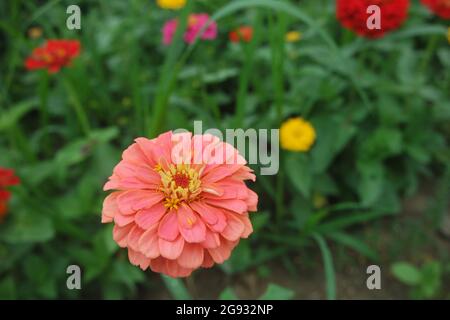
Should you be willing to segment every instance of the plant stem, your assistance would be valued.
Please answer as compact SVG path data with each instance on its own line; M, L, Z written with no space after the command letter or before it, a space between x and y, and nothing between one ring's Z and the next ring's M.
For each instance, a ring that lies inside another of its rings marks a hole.
M65 77L63 77L63 83L66 89L68 94L71 101L71 104L74 109L76 115L80 126L84 134L87 136L89 135L91 130L87 115L83 107L80 102L79 98L76 91L70 81Z
M153 117L149 121L150 124L148 133L150 138L156 136L162 129L166 119L167 109L167 105L172 92L177 75L187 56L186 54L179 59L184 46L183 39L183 35L186 29L188 17L194 1L188 1L186 6L182 10L178 23L177 29L170 48L165 60L162 70L162 74L158 83L155 100L152 112Z
M276 17L270 15L270 41L272 56L272 73L273 83L275 90L275 103L277 118L276 122L278 127L280 126L283 119L284 93L283 73L284 65L283 61L284 59L284 35L286 31L286 20L283 13L279 13ZM276 218L278 222L281 222L284 215L284 179L283 166L280 166L280 169L276 179Z
M39 91L40 107L40 116L41 128L43 132L43 148L46 154L50 154L50 146L48 138L48 127L49 123L48 104L48 90L49 78L48 73L45 69L40 72L40 78L38 90Z
M439 35L433 35L428 42L427 46L423 55L423 58L420 65L419 70L420 73L424 73L426 68L427 68L431 59L432 58L435 51L438 43L441 36Z

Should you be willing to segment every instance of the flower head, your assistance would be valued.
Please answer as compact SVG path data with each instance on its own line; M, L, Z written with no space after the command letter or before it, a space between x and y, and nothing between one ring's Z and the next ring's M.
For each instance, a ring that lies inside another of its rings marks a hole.
M179 9L184 7L186 3L186 0L157 0L157 5L164 9Z
M25 62L25 66L28 70L43 69L47 69L51 73L56 73L63 67L69 65L73 59L79 55L80 51L80 43L76 40L49 40L42 46L34 49L30 57L27 58Z
M249 211L256 211L258 196L245 185L245 180L255 180L255 176L235 148L211 135L197 135L193 136L189 133L175 134L168 132L152 140L139 138L123 152L122 160L114 169L113 173L104 187L105 190L114 190L104 201L102 215L102 223L114 222L113 238L122 248L127 248L130 262L144 270L149 269L175 277L186 277L199 267L207 268L227 260L241 238L247 238L252 232L252 225L249 219Z
M410 1L408 0L337 0L336 5L336 11L337 19L341 22L343 26L357 33L358 35L370 38L378 38L384 36L386 32L389 32L400 27L407 17ZM371 5L376 5L380 7L381 15L381 29L369 29L367 26L367 21L371 15L371 13L367 13L367 8Z
M229 33L229 37L230 41L234 43L245 42L250 42L253 36L253 28L250 26L242 26L234 30Z
M299 117L295 118L292 118L286 121L281 125L280 132L280 136L281 144L282 148L290 151L301 152L305 152L309 150L314 143L316 138L316 133L314 127L310 123Z
M32 27L28 30L28 34L29 38L33 39L37 39L41 37L43 33L42 28L38 27Z
M438 16L444 19L450 19L450 0L421 0L421 3L425 5Z
M189 44L193 43L197 37L203 40L214 40L217 36L217 25L214 21L210 21L209 15L204 13L199 14L192 14L188 17L187 28L184 35L184 41ZM162 31L163 35L163 43L166 45L170 45L175 35L178 24L178 19L173 19L166 22L164 26ZM206 26L206 30L202 29ZM199 33L203 30L201 34Z
M7 203L11 196L10 192L6 190L7 187L19 184L20 183L20 179L16 176L15 175L13 170L0 167L0 221L1 221L7 212Z
M302 37L302 33L298 31L288 31L285 36L285 40L288 42L296 42L300 41Z

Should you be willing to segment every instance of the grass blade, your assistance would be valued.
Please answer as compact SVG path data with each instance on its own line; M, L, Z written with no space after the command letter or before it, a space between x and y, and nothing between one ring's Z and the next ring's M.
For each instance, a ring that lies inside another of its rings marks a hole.
M369 212L365 213L359 213L347 215L344 217L335 219L331 221L318 226L317 225L316 231L322 233L326 233L334 231L348 227L356 224L361 223L380 218L387 215L391 215L390 213L382 212Z
M326 284L326 295L328 300L336 300L336 288L335 273L333 263L332 255L323 237L317 234L314 234L314 238L318 244L322 254Z
M354 250L370 259L374 260L378 260L379 258L377 252L373 250L362 241L357 238L341 232L335 232L328 235L327 236L331 239L337 242Z

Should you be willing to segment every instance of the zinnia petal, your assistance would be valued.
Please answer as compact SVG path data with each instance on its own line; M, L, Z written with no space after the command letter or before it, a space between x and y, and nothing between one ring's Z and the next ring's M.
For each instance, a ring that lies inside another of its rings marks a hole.
M153 206L149 208L140 210L136 215L135 217L135 221L140 227L144 229L148 229L149 228L155 224L160 221L164 214L166 213L167 209L162 203L158 203Z
M155 204L163 200L163 194L152 191L135 190L131 190L120 194L117 199L118 207L121 213L125 215L129 214L133 214L140 209L149 208Z
M161 256L165 257L165 258L173 260L178 258L182 252L185 244L183 237L179 236L176 240L172 241L168 241L161 238L159 238L158 243Z
M179 230L183 237L187 242L194 243L198 243L204 241L206 236L206 227L202 220L192 210L189 206L186 205L179 208L177 213L178 215Z
M162 220L159 225L158 234L159 237L168 241L173 241L176 239L179 234L177 218L177 213L173 211L170 211L172 212L167 213Z
M178 257L177 261L181 267L196 269L201 266L203 262L204 256L204 250L202 246L198 244L188 243L186 241L184 249L180 256Z

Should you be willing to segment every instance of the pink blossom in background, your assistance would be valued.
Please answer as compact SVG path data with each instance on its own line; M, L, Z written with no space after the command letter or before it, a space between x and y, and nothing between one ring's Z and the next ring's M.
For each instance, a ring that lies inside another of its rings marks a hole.
M162 31L163 35L163 44L168 45L171 43L176 31L178 21L174 19L166 22L164 26Z
M191 14L188 18L187 29L184 35L184 41L189 44L193 43L198 35L202 40L214 40L217 36L217 26L216 22L211 22L201 35L199 34L203 27L208 23L210 19L209 15L205 13L199 14ZM163 35L163 43L168 46L172 41L175 34L178 23L178 19L173 19L166 22L164 26L162 31Z

